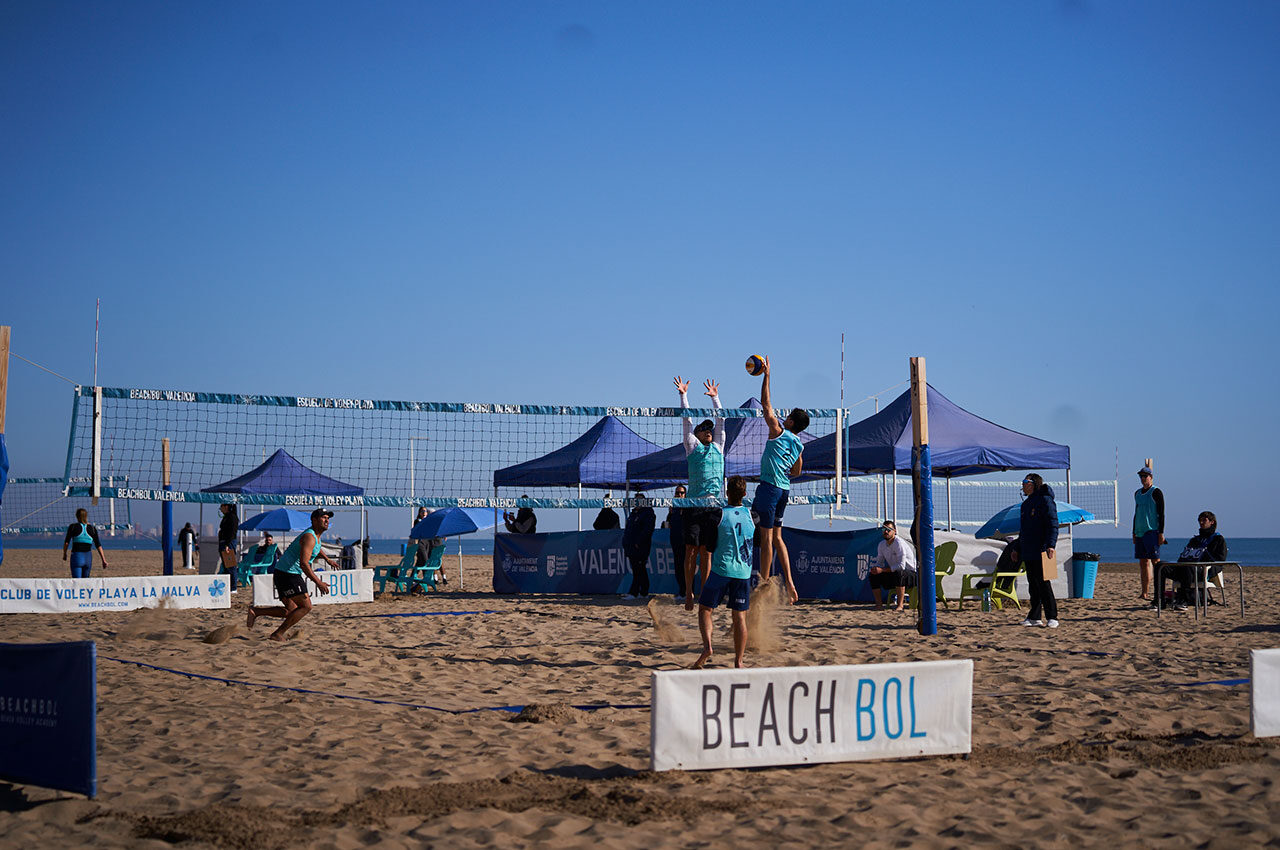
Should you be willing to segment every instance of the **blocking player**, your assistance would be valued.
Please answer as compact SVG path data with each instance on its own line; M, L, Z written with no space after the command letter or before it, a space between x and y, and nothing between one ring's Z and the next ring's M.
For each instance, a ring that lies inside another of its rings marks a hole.
M283 618L284 622L268 637L273 641L284 641L286 632L310 612L312 604L303 576L315 583L322 595L328 595L330 586L317 575L312 566L316 559L323 559L333 570L340 568L323 551L319 536L328 529L333 512L318 508L311 515L312 525L292 542L277 562L273 576L275 590L283 605L267 607L249 606L246 625L252 629L258 616Z
M755 527L749 512L742 504L746 491L746 479L736 475L729 478L727 485L728 508L723 510L711 563L710 575L705 581L699 600L698 617L703 644L702 653L690 668L701 669L712 656L712 610L723 600L731 613L736 668L743 668L747 637L746 613L749 609L752 544Z
M794 408L781 424L771 404L770 385L770 359L765 355L762 381L761 402L770 437L762 454L760 480L752 506L759 518L759 525L763 532L761 543L761 574L763 579L769 579L775 550L782 569L789 604L796 602L799 598L792 578L788 552L782 537L782 524L791 486L790 479L801 473L803 445L798 435L809 425L809 416L803 408Z
M714 422L708 418L694 427L690 417L683 418L683 444L686 452L688 468L688 498L721 498L725 471L724 447L726 438L724 418L717 416ZM706 584L710 569L711 553L715 548L717 528L721 518L721 509L717 506L700 506L686 510L684 521L686 610L694 610L694 565L700 566L702 584ZM717 412L722 407L718 394L718 384L708 378L704 383L705 395L710 397ZM689 408L687 393L689 382L676 375L674 382L679 392L681 408Z

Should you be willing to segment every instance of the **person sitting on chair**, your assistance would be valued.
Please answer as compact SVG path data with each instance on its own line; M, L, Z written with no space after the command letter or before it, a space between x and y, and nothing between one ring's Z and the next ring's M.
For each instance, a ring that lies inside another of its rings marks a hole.
M892 520L886 520L882 526L882 540L878 545L876 555L871 564L868 578L877 611L884 607L881 597L881 590L897 593L896 611L903 610L908 588L917 586L917 566L913 547L897 536L896 523Z
M1156 608L1164 596L1166 579L1171 579L1181 584L1173 605L1174 610L1185 611L1188 605L1196 602L1194 590L1198 576L1196 568L1179 565L1227 560L1228 547L1224 537L1217 532L1216 516L1210 511L1203 511L1198 515L1199 531L1187 543L1175 564L1157 564L1157 572L1161 575L1157 589L1158 596L1153 600L1152 609ZM1207 572L1206 579L1211 579L1221 572L1221 567L1211 567Z
M609 530L621 528L621 523L619 515L611 508L606 506L601 509L593 523L593 530ZM611 492L606 492L604 496L606 500L611 498Z
M537 518L532 508L522 507L513 515L508 511L504 511L504 520L507 531L514 534L536 534ZM527 494L521 496L521 499L528 499Z
M279 551L270 532L264 532L262 541L251 553L250 559L252 563L259 564L270 561L267 572L272 574L279 557Z

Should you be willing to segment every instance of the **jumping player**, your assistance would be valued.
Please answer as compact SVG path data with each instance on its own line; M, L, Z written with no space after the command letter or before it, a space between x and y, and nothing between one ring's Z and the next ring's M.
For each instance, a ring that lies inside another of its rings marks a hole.
M741 505L747 491L745 478L736 475L729 478L727 485L728 508L722 511L709 577L705 581L699 600L698 617L703 644L702 653L690 667L700 670L712 656L712 610L723 600L731 613L736 668L742 668L747 640L746 614L749 609L751 565L754 529L749 510Z
M284 622L268 637L275 641L284 641L286 632L310 612L312 605L303 576L315 583L323 596L328 594L330 586L313 571L312 564L317 558L323 559L333 569L340 568L323 551L319 536L328 529L333 512L318 508L311 515L312 525L292 542L277 562L273 578L277 595L284 604L280 606L262 607L249 606L246 625L252 629L258 616L283 618Z
M765 355L762 384L761 403L770 436L762 455L760 480L753 503L763 534L761 542L761 577L766 580L770 577L773 558L776 549L786 587L789 605L799 599L791 574L789 555L782 537L782 523L791 485L790 479L801 473L803 444L798 436L809 425L809 416L803 408L794 408L781 425L771 404L770 385L770 359Z
M683 439L688 465L688 498L721 498L725 471L724 447L726 437L723 417L717 416L715 420L705 419L694 428L690 417L683 418ZM710 569L711 554L716 544L716 533L721 517L721 509L717 506L699 507L687 509L684 516L686 610L694 611L694 565L701 565L701 581L705 587ZM717 383L708 378L704 383L705 395L710 397L716 410L721 409ZM689 382L676 375L674 382L679 392L681 408L689 408L687 393Z

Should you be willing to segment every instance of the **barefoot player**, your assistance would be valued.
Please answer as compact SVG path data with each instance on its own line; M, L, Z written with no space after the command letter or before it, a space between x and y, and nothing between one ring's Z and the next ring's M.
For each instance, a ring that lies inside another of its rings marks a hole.
M729 478L727 485L728 508L723 510L711 563L710 576L705 580L699 600L698 619L704 648L698 659L690 667L700 670L712 656L712 610L723 600L731 612L736 667L741 669L747 641L747 612L749 608L751 564L755 526L748 509L741 505L746 492L746 479L736 475Z
M707 418L694 428L690 417L683 418L683 442L687 456L688 472L688 497L721 499L725 470L724 448L726 436L723 417L717 416L715 422ZM686 610L694 610L694 566L701 564L701 580L705 586L710 568L710 554L715 548L716 531L721 519L721 509L717 506L688 508L682 517L684 521ZM716 410L721 409L717 383L709 379L704 382L705 394L710 397ZM689 383L676 376L674 382L679 392L681 408L688 408L687 392Z
M267 607L250 606L247 617L247 627L252 628L258 616L283 618L284 622L268 637L275 641L284 641L286 632L310 612L312 606L303 575L316 584L322 595L328 595L329 587L314 571L312 565L317 558L323 559L333 570L339 567L323 551L319 537L328 528L333 512L318 508L311 515L312 525L292 542L277 562L273 576L276 593L284 605Z
M782 538L782 523L791 485L790 479L801 473L803 445L798 435L809 425L809 416L803 408L793 409L781 425L771 404L770 385L770 359L765 355L762 384L761 401L770 436L762 456L760 480L752 506L759 518L759 524L763 534L761 542L761 577L765 580L769 579L775 550L782 569L789 604L796 602L799 598L792 579L788 552Z

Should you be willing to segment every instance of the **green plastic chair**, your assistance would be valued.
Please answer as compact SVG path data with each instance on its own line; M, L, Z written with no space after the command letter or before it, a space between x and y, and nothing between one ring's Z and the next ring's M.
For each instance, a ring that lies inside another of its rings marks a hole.
M947 541L935 548L935 587L936 599L943 602L945 607L949 610L949 602L943 590L943 579L953 574L955 569L955 557L959 544L955 541ZM912 609L918 609L919 603L918 588L912 588L908 591Z
M246 558L238 563L236 567L236 580L238 585L246 585L252 587L252 576L267 573L279 558L279 550L278 546L269 547L262 557L257 558L259 547L256 545L251 547Z
M441 566L445 546L434 547L425 566L415 566L417 550L415 545L408 547L399 564L374 567L374 582L378 593L385 592L387 583L391 583L395 593L411 593L414 587L420 587L424 593L437 589L435 577Z
M1021 611L1021 605L1016 592L1016 581L1018 577L1025 574L1025 564L1020 563L1017 570L1012 572L974 573L963 575L959 604L962 611L965 598L982 597L986 588L978 587L978 583L985 579L990 582L989 588L992 600L998 609L1002 610L1004 600L1010 601Z

